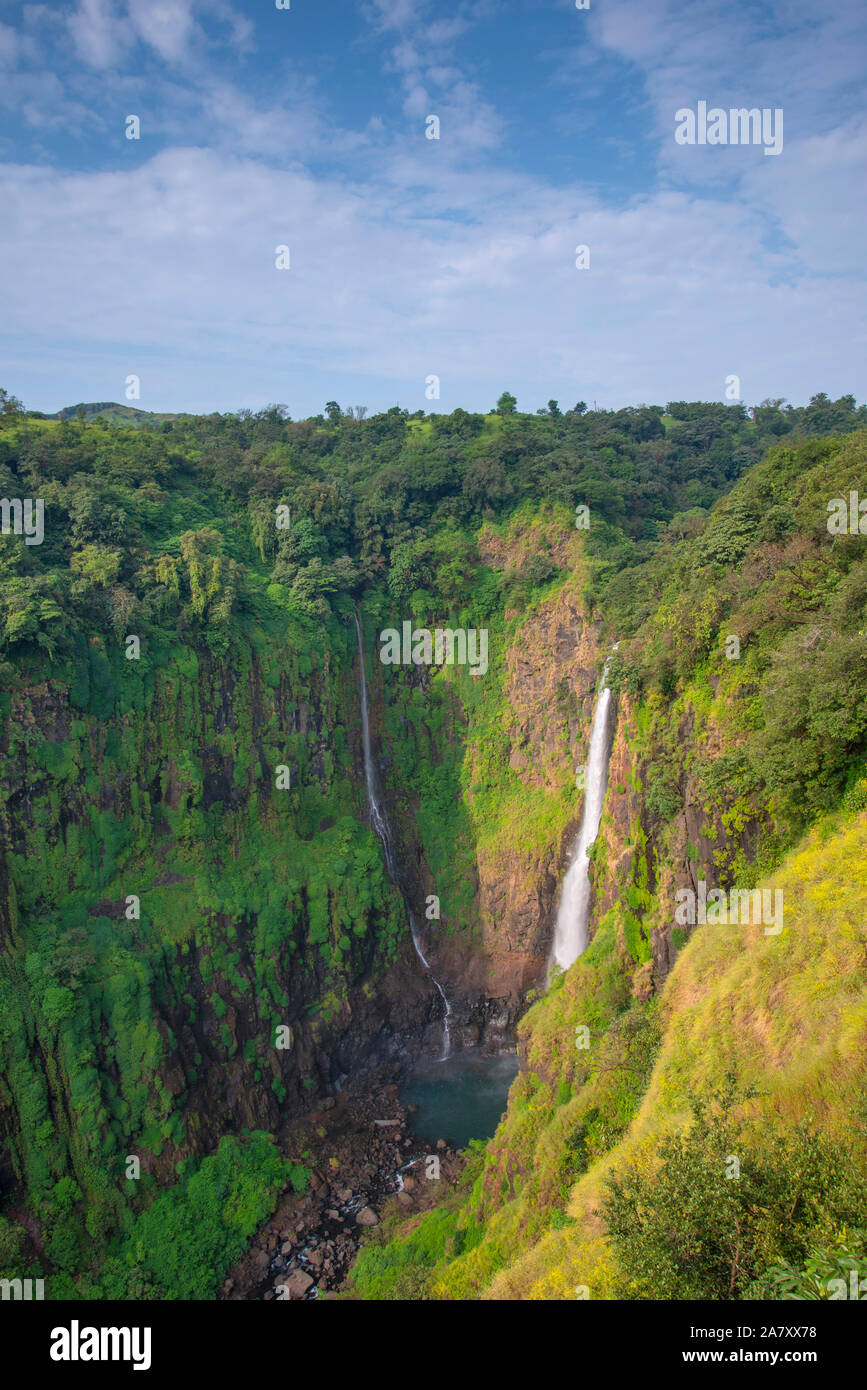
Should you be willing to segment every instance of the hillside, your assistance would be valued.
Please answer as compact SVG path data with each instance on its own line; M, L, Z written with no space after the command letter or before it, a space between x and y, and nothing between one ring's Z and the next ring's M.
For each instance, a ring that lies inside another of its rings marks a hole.
M613 1252L600 1207L609 1182L637 1153L648 1203L660 1134L689 1130L691 1101L717 1108L714 1126L729 1125L728 1154L790 1136L800 1122L852 1157L859 1175L842 1213L811 1219L799 1246L768 1245L764 1269L785 1258L803 1264L814 1245L838 1240L840 1220L860 1230L867 1220L864 1195L865 913L863 872L867 671L862 636L867 588L867 553L863 537L829 535L827 501L852 490L864 475L867 438L859 436L771 451L692 534L666 535L651 563L633 570L629 601L653 593L653 612L612 661L612 683L621 696L606 812L593 857L597 926L590 949L519 1024L521 1071L496 1138L470 1162L464 1197L358 1262L355 1288L366 1297L574 1297L578 1285L595 1297L719 1297L711 1284L690 1288L688 1258L666 1285L660 1249L653 1249L653 1290L635 1276L636 1248ZM779 936L754 927L677 924L678 895L703 881L711 888L782 890L785 909ZM674 1182L668 1195L671 1213L683 1211L687 1191ZM712 1202L729 1191L720 1155ZM860 1253L864 1236L853 1236L849 1250Z
M828 533L826 504L865 477L867 411L817 395L804 409L681 403L616 411L410 417L398 409L360 421L335 410L297 423L282 412L137 420L0 416L0 492L44 502L44 540L0 536L0 775L3 854L0 869L0 1239L6 1269L50 1277L51 1297L210 1298L284 1195L316 1183L327 1108L350 1080L375 1087L441 1041L444 981L455 1047L501 1047L517 1034L522 1067L498 1134L471 1154L458 1185L371 1237L348 1293L375 1298L575 1297L653 1296L635 1251L613 1228L637 1229L631 1188L600 1216L610 1173L653 1172L664 1137L686 1132L691 1097L723 1108L747 1170L766 1184L776 1136L834 1179L840 1195L808 1187L792 1241L757 1232L731 1291L742 1297L767 1267L803 1265L811 1251L867 1223L851 1199L847 1163L863 1161L855 1097L863 1076L863 786L867 749L866 538ZM601 835L593 849L593 938L588 951L540 998L563 866L582 810L574 772L585 755L600 669L616 641L609 677L619 707ZM676 894L704 881L713 888L782 887L786 922L779 936L675 921ZM408 622L488 633L487 669L380 661L380 633ZM366 657L371 733L399 874L390 874L365 793L356 613ZM440 914L421 929L434 977L421 970L407 918L435 896ZM689 1288L713 1288L718 1271L688 1267ZM694 1119L698 1172L709 1164L701 1117ZM716 1196L705 1194L695 1220L707 1227ZM655 1232L658 1269L665 1268L665 1230Z

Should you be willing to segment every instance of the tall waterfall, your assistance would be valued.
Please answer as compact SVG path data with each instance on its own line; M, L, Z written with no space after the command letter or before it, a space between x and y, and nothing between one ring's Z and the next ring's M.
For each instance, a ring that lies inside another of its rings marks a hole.
M390 827L378 794L370 743L368 704L363 639L357 610L355 616L358 643L360 678L360 697L364 768L367 795L373 827L382 844L388 875L401 892L406 907L414 949L419 960L428 973L442 1000L444 1009L443 1026L443 1050L441 1060L445 1060L450 1054L450 1028L451 1006L443 987L433 975L421 945L418 920L410 905L398 867Z
M606 661L599 688L592 726L585 782L585 797L581 824L563 882L548 973L556 965L566 970L587 947L589 936L590 881L588 852L597 837L607 784L612 737L611 692L607 685L608 660Z

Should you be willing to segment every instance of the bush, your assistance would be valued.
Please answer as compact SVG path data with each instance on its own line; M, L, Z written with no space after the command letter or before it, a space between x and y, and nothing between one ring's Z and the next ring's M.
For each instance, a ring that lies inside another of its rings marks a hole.
M784 1261L800 1269L817 1243L842 1226L857 1226L864 1216L863 1180L852 1157L847 1150L801 1125L773 1136L762 1149L738 1133L731 1119L732 1090L718 1096L712 1111L696 1102L691 1127L686 1133L662 1138L653 1155L638 1159L610 1180L601 1206L622 1273L622 1298L730 1300L753 1297L755 1286ZM739 1164L739 1176L734 1176L734 1158Z

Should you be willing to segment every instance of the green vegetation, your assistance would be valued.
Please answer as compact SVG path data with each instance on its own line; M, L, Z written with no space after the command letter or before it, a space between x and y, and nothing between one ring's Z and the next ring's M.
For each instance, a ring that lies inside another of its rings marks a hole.
M844 838L855 859L867 792L866 538L827 533L827 503L864 479L867 414L849 397L793 409L676 403L607 413L576 408L521 415L507 391L491 415L348 417L333 401L317 419L292 422L278 406L254 414L161 417L104 405L41 419L4 391L0 396L0 496L44 500L44 543L0 535L0 1048L0 1116L8 1194L0 1219L2 1267L50 1274L55 1295L208 1298L286 1182L303 1183L271 1139L324 1082L322 1061L409 948L404 908L366 821L360 754L354 611L364 624L374 734L401 855L441 897L441 935L471 953L486 931L478 887L515 863L552 866L575 808L570 748L523 749L517 658L558 613L621 641L611 667L630 764L614 784L592 871L607 900L589 951L521 1021L522 1067L502 1130L470 1159L460 1193L406 1231L377 1236L357 1265L355 1290L363 1297L573 1296L571 1282L656 1297L629 1233L647 1190L627 1166L640 1136L675 1145L695 1174L696 1230L720 1193L708 1174L712 1142L669 1105L684 1085L712 1103L723 1045L738 1050L725 1013L704 1020L701 1058L690 1049L683 979L704 999L717 975L759 1012L772 989L787 995L743 1069L779 1101L780 1144L789 1143L808 1103L820 1106L820 1137L803 1135L803 1156L838 1130L839 1106L815 1069L817 1015L854 1019L833 964L854 938L833 886L857 881L849 861L817 862ZM666 891L683 860L749 887L785 864L813 955L802 960L797 994L773 939L738 958L711 931L672 931ZM789 1239L754 1221L732 1287L803 1288L830 1264L862 1257L863 1214L814 1184ZM770 1157L746 1137L750 1189L721 1189L719 1237L702 1266L679 1263L666 1220L684 1194L673 1184L648 1221L646 1237L673 1288L722 1289L742 1200L777 1212ZM380 667L376 634L401 622L488 630L489 670L480 680L463 668ZM785 1024L801 1028L799 1072L785 1096L759 1061ZM652 941L667 930L677 963L660 1002ZM857 1062L844 1034L833 1080L848 1097ZM564 681L549 703L572 728L583 718ZM825 893L832 924L819 925L811 898ZM654 1130L657 1110L676 1130L667 1140ZM579 505L590 507L590 530L574 526ZM26 1211L35 1242L8 1215ZM141 1159L141 1178L126 1178L129 1157ZM687 795L697 823L680 826Z

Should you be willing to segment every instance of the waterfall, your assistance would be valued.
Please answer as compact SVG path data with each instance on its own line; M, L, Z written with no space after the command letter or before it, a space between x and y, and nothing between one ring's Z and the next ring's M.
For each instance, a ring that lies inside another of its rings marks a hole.
M365 783L372 824L375 831L382 844L385 861L389 877L402 894L408 917L413 945L418 959L429 975L443 1002L443 1050L441 1060L445 1060L450 1054L450 1028L451 1006L443 987L433 975L421 945L418 921L410 905L398 867L391 831L384 808L380 801L377 789L370 743L368 704L363 640L359 616L356 610L355 621L358 640L360 679L360 699Z
M612 738L611 692L607 685L609 658L604 667L597 697L586 769L585 797L580 828L563 881L549 968L549 975L555 965L567 969L587 947L589 938L589 914L591 889L588 852L597 837L606 789Z

